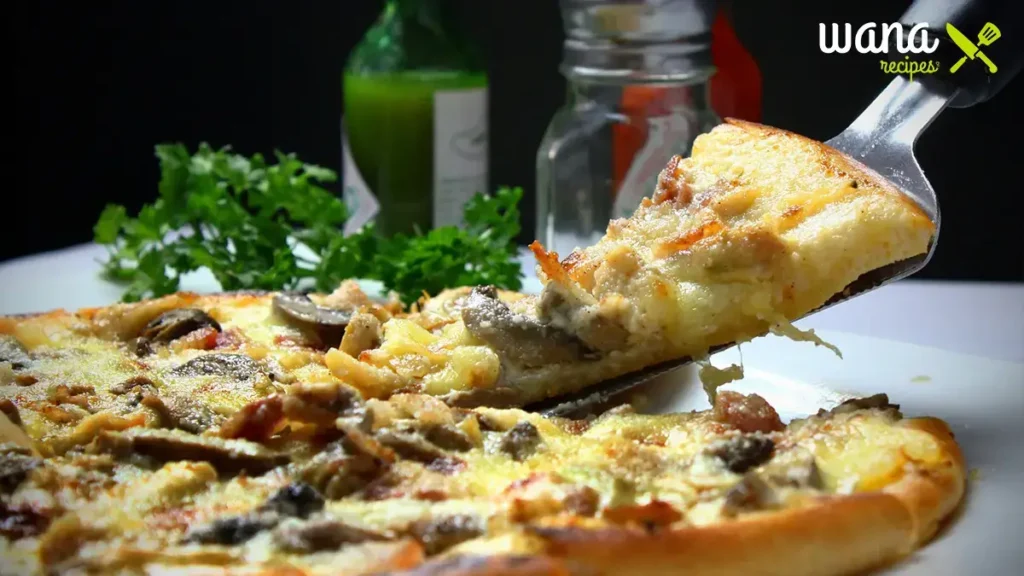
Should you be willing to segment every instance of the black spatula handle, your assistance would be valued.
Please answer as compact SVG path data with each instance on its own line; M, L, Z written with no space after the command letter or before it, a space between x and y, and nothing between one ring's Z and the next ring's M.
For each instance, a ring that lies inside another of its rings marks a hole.
M1011 81L1024 65L1024 0L917 0L900 19L906 30L917 24L927 24L930 43L938 38L938 48L934 53L911 55L915 58L927 57L939 63L940 69L928 80L937 80L960 89L948 106L955 108L966 108L990 99ZM965 36L978 48L980 53L971 58L953 41L946 28L947 23L951 24ZM987 23L999 29L999 37L986 46L979 43L979 35ZM953 73L949 70L962 59L966 59ZM990 72L990 64L996 67L996 72Z

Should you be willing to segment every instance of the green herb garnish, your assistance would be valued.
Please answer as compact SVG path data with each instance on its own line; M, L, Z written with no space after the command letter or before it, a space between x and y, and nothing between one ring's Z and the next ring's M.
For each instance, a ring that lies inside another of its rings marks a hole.
M422 234L381 238L371 225L347 237L340 230L349 216L343 202L320 185L338 180L335 171L302 162L293 155L275 153L277 164L268 164L260 154L248 157L232 153L227 147L216 150L203 143L193 156L181 143L156 146L161 169L158 198L132 219L122 205L107 205L94 228L95 241L108 247L110 257L104 264L104 276L128 284L123 300L132 301L177 292L182 275L206 266L224 289L294 290L303 279L311 279L317 290L328 291L350 278L380 281L386 289L397 292L405 305L449 287L488 284L511 290L521 289L522 273L514 259L516 251L514 240L520 229L518 206L523 190L503 187L493 196L478 194L469 202L464 212L465 228L441 227ZM311 249L314 259L295 255L295 241Z

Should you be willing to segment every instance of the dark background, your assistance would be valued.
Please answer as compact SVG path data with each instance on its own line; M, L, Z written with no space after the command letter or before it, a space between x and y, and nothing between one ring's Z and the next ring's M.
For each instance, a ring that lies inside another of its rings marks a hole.
M245 1L160 1L111 0L98 2L44 1L22 3L7 25L15 46L9 89L17 97L11 113L14 182L8 181L0 260L89 241L94 220L107 202L124 203L132 213L155 196L158 172L152 146L165 141L227 145L245 154L283 149L305 160L340 170L341 74L347 54L378 14L383 2L367 0ZM1021 125L1024 82L1018 78L993 100L973 108L943 112L917 145L920 162L939 194L943 212L942 238L935 258L919 277L957 279L1024 280ZM818 50L817 23L895 22L910 3L890 0L831 2L808 0L764 1L738 0L734 10L736 33L758 62L763 73L763 122L823 140L840 132L891 78L880 72L876 55L824 55ZM565 95L564 81L557 71L561 49L561 24L556 0L491 0L466 3L489 62L491 81L491 185L523 185L524 242L533 238L534 155L547 123Z

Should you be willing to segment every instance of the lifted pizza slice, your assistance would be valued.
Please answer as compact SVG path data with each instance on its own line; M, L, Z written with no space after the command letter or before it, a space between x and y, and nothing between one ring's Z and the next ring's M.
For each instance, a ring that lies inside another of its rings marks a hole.
M936 228L920 208L874 172L825 145L785 131L732 120L697 138L691 158L674 158L660 176L657 188L630 218L611 222L604 238L591 247L576 250L563 259L534 242L538 273L545 285L540 296L509 295L486 287L450 291L426 303L422 314L385 325L381 347L358 358L331 351L327 363L338 376L358 375L365 382L380 383L383 378L362 364L402 377L393 383L442 396L457 405L522 405L581 389L605 379L667 360L685 357L700 358L717 346L746 341L774 329L800 337L788 323L818 308L865 273L927 252ZM425 373L422 358L432 358Z

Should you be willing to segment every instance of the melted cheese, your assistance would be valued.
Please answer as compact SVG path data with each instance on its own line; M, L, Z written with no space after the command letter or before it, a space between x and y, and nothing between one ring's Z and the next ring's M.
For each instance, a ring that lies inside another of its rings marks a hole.
M0 384L0 396L10 399L17 408L24 432L35 440L52 442L51 447L60 451L89 443L101 430L120 430L130 426L159 426L159 414L139 403L139 395L129 393L133 381L174 408L178 417L207 413L227 418L243 407L272 394L283 392L289 382L338 382L323 362L323 353L306 345L306 335L273 312L269 296L241 295L200 297L178 295L132 305L120 305L103 309L88 309L72 314L61 311L17 320L8 318L0 324L0 333L11 335L32 354L32 365L7 375ZM194 341L184 338L156 347L152 353L137 357L132 351L132 339L154 316L180 305L204 310L222 326L216 341ZM243 378L225 374L206 374L179 369L186 363L207 354L240 354L252 358L259 368L252 376Z
M698 526L734 521L724 512L728 495L744 476L727 468L711 448L738 435L735 430L704 413L649 416L623 412L608 413L588 425L545 418L518 410L478 409L470 420L489 423L478 447L447 453L464 464L445 474L403 458L395 464L390 496L365 499L362 492L328 502L318 516L383 535L392 541L344 545L336 550L302 554L279 550L270 528L235 546L179 544L189 529L257 510L274 492L295 481L303 460L256 477L219 477L210 463L174 461L151 471L129 463L115 464L110 473L78 471L68 458L51 458L49 464L61 479L23 483L10 501L16 504L58 493L64 512L42 536L13 542L0 538L0 551L11 555L15 566L31 566L34 554L47 566L70 562L164 570L174 566L256 568L287 563L309 574L329 573L343 566L362 566L352 574L378 569L382 562L422 562L422 550L404 535L415 524L455 517L478 518L485 532L448 550L447 554L537 552L541 543L523 527L566 522L597 528L619 522L610 511L625 510L641 519L650 510L670 510L669 525ZM892 411L861 410L796 420L785 431L769 433L776 447L770 459L749 469L764 478L789 470L804 471L811 458L821 473L822 486L775 484L769 509L806 505L821 494L881 490L915 469L941 466L951 458L932 435L908 426ZM386 407L392 417L418 412L424 422L454 422L444 407L431 398L405 395ZM539 431L541 441L536 450L517 460L500 448L508 429L527 421ZM591 513L566 507L583 489L596 495ZM345 564L359 558L372 558L374 562Z

